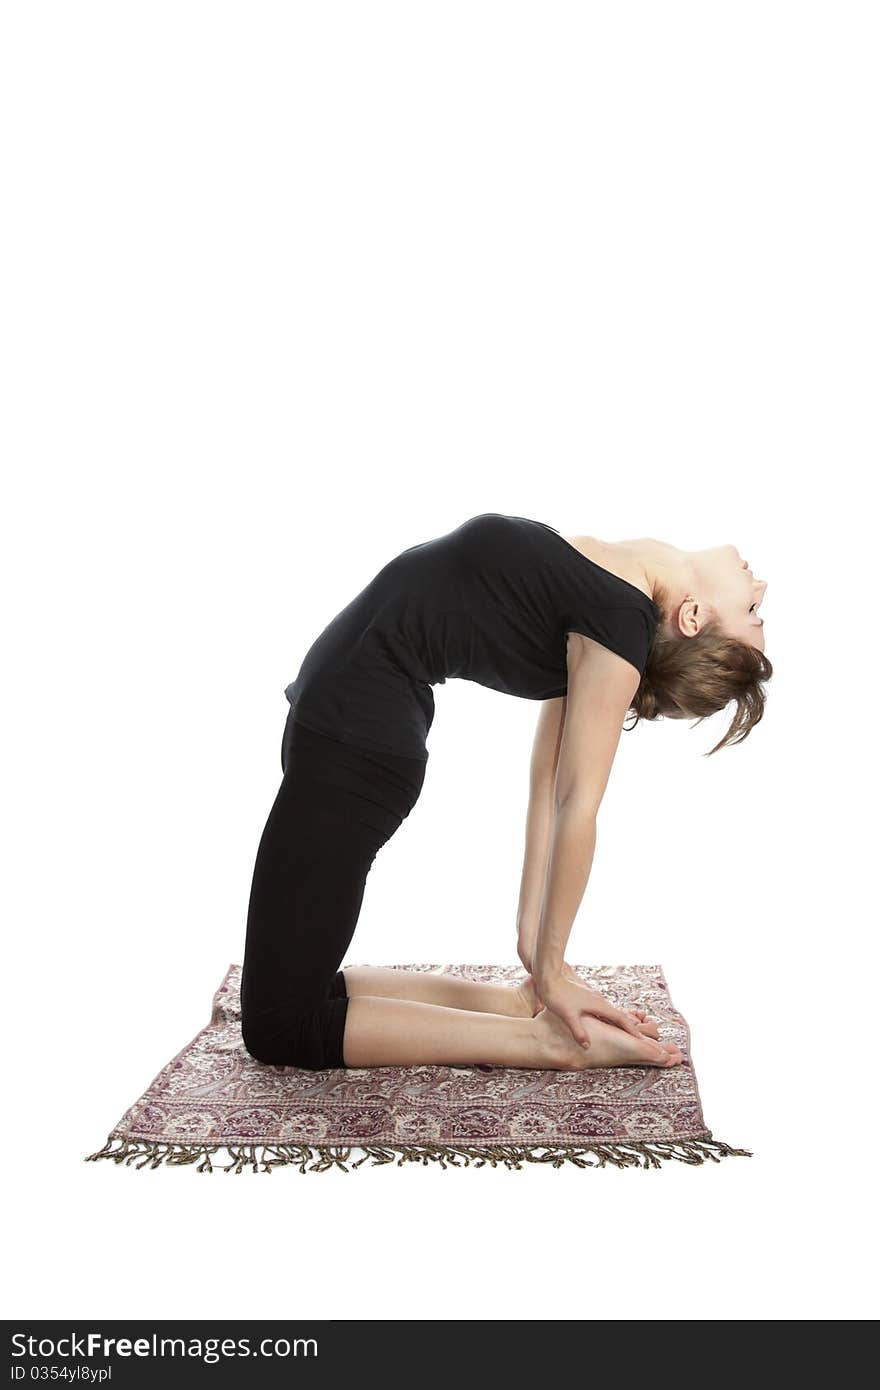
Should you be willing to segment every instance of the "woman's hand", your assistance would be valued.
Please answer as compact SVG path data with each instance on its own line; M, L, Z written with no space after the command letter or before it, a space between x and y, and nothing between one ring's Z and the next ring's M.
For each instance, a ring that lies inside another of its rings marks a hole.
M562 969L562 974L574 983L584 986L581 978L567 962L563 962ZM647 1017L643 1012L630 1010L629 1012L643 1021ZM532 969L527 965L523 957L522 951L520 951L520 958L531 976ZM539 997L537 1001L538 1008L542 1008L545 1006Z
M576 1041L587 1050L591 1044L583 1021L584 1016L593 1016L619 1027L636 1037L643 1037L638 1020L632 1013L617 1008L601 994L584 985L570 967L564 964L561 970L553 977L536 985L540 1001L565 1022Z

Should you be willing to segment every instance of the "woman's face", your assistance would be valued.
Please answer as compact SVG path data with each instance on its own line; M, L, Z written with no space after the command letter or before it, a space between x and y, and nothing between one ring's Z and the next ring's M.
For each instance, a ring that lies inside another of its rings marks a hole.
M728 635L739 639L763 652L765 648L762 619L758 612L767 587L766 581L757 580L735 546L726 545L696 552L698 578L705 586L706 596L714 609L723 628Z

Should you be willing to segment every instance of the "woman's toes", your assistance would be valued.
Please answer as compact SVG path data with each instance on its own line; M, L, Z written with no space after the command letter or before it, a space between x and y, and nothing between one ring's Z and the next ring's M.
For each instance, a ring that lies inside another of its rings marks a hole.
M647 1013L644 1010L632 1008L623 1011L627 1013L637 1021L639 1033L643 1036L655 1039L659 1039L659 1029L657 1023L648 1017Z
M654 1022L649 1020L639 1024L639 1032L643 1035L655 1039L659 1039L659 1030L658 1025Z
M684 1060L683 1055L676 1045L670 1042L643 1037L641 1043L645 1060L660 1066L678 1065Z

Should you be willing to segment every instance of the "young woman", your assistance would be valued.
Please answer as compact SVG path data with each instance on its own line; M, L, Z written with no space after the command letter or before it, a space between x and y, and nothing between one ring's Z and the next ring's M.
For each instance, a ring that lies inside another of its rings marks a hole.
M683 1057L639 1010L621 1010L579 981L563 958L592 864L598 813L625 718L704 718L736 701L728 732L711 752L743 739L764 713L763 683L771 677L758 610L767 585L755 579L733 545L688 552L654 539L608 542L585 536L568 538L541 521L489 512L399 554L331 621L306 654L296 680L285 691L290 705L282 743L283 778L259 844L251 891L241 989L242 1029L246 1049L257 1061L313 1069L438 1063L569 1069L626 1065L676 1066ZM455 677L542 702L533 748L518 924L518 953L527 974L519 987L497 986L417 972L340 966L358 920L367 875L377 852L410 813L422 789L428 758L426 738L434 716L433 686Z

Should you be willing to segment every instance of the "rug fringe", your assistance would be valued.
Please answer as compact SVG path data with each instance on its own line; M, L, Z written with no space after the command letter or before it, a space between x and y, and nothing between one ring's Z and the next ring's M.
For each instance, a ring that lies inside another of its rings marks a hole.
M410 1162L439 1162L441 1167L498 1166L520 1169L524 1162L550 1163L554 1168L570 1162L578 1167L660 1168L663 1161L679 1161L693 1166L731 1156L753 1156L751 1151L732 1147L707 1135L701 1138L675 1141L628 1141L580 1146L404 1146L382 1145L322 1146L261 1144L189 1145L121 1138L116 1149L111 1135L100 1150L87 1156L84 1162L105 1158L130 1166L156 1168L161 1165L197 1165L196 1172L213 1172L216 1167L239 1174L246 1168L270 1173L278 1166L298 1166L301 1172L338 1168L348 1173L372 1159L370 1166ZM211 1162L224 1147L230 1156L228 1165ZM353 1154L360 1151L363 1155L347 1166Z

